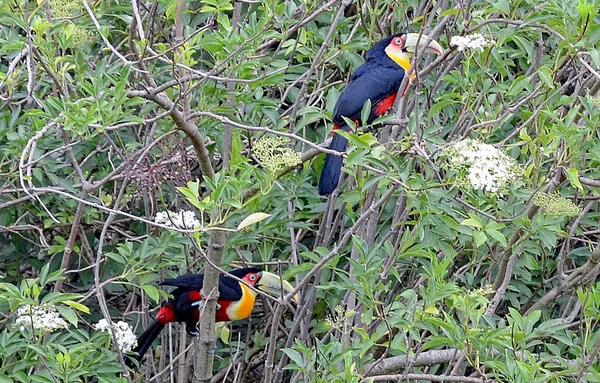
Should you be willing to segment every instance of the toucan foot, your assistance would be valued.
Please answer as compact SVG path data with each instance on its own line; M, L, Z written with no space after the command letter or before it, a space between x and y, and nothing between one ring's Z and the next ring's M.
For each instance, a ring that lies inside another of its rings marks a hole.
M204 300L200 300L191 304L191 306L197 306L198 308L198 310L202 310L204 307ZM217 301L216 305L216 309L217 311L221 309L221 306Z
M199 335L199 332L196 326L196 323L187 323L186 326L186 332L190 335L195 337Z

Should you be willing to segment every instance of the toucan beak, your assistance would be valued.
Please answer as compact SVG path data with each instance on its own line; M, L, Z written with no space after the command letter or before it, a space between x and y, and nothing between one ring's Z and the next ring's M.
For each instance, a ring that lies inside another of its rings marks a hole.
M434 53L440 55L444 50L442 46L436 41L424 34L412 33L406 33L406 40L404 46L408 52L414 53L418 50L417 48L421 47L426 46L425 53Z
M269 272L263 271L260 274L260 278L258 282L255 287L265 292L275 296L283 296L290 293L294 290L294 286L287 281L280 278L279 276ZM297 294L292 299L297 303L299 303L299 298Z

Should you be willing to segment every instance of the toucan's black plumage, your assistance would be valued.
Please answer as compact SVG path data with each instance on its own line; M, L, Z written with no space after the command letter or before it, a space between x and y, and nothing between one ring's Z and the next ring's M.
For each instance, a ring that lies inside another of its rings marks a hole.
M204 274L188 274L164 281L163 285L177 287L172 293L173 297L162 303L155 320L142 334L138 339L138 346L132 351L137 353L136 360L140 361L161 331L168 323L177 322L182 322L186 324L186 329L189 334L195 336L199 334L196 325L198 323L201 306L199 304L202 299L200 292L203 286ZM255 300L255 293L250 290L228 275L219 275L219 296L216 317L217 322L243 319L247 317L252 310ZM257 286L264 272L256 268L247 268L230 271L231 274L251 285ZM127 365L133 367L133 361L128 358Z
M428 40L427 36L414 34L398 33L387 37L375 44L366 54L366 62L357 69L351 77L336 103L333 113L334 132L338 129L349 131L349 125L343 120L343 116L359 124L363 106L367 100L371 100L371 111L367 122L371 123L390 109L394 102L405 74L405 70L410 69L410 59L414 45ZM338 185L343 160L341 156L327 154L319 183L319 195L330 195ZM339 135L334 133L330 148L339 152L344 152L347 145L347 140ZM437 42L433 41L430 46L433 52L441 53L441 48Z

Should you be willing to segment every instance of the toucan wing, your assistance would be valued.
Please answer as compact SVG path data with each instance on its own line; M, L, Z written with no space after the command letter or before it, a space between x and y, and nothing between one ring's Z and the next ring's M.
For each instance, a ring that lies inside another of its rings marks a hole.
M333 114L333 120L334 124L344 124L343 116L353 120L360 120L362 108L365 102L370 98L372 107L371 114L369 121L370 123L389 109L390 104L385 110L381 110L378 105L392 95L395 97L404 76L404 70L397 66L395 68L381 65L377 60L369 60L356 70L349 82L342 92L336 104Z
M173 286L178 288L196 290L200 291L202 289L204 276L201 274L186 274L173 279L168 279L161 283L161 285Z

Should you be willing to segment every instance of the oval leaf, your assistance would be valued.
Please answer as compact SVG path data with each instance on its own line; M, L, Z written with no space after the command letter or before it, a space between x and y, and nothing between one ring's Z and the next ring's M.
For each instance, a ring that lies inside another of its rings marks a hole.
M154 301L158 303L159 299L159 294L158 290L155 286L149 285L143 285L142 288L150 298Z
M573 168L569 168L567 169L566 170L566 177L573 187L575 187L580 190L583 190L583 187L578 178L579 177L579 173L577 169Z
M240 222L240 223L237 228L238 231L250 225L261 221L271 216L271 214L264 213L260 212L256 213L254 213L250 215Z
M76 327L77 327L78 323L78 319L76 314L71 308L58 306L56 308L64 319L65 319L71 324Z
M297 351L293 349L289 348L284 348L282 351L287 354L287 355L298 367L302 367L304 366L304 362L302 357L300 353Z
M90 314L90 311L88 307L80 303L74 301L68 300L66 301L63 302L63 303L79 311L86 313L86 314Z
M230 331L228 326L226 324L224 327L223 325L220 331L220 338L223 343L227 345L229 345L230 339Z

